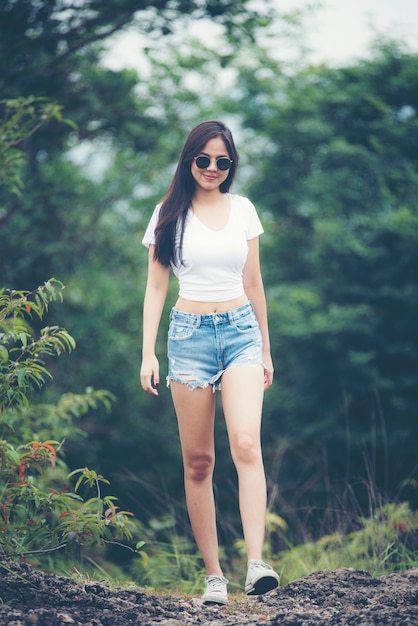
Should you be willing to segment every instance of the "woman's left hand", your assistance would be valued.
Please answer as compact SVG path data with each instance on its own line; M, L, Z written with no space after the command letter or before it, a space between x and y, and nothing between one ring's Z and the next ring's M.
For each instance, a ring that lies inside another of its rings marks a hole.
M264 364L265 362L264 373L264 390L266 390L272 385L273 381L274 369L271 357L269 355L269 357L265 359Z

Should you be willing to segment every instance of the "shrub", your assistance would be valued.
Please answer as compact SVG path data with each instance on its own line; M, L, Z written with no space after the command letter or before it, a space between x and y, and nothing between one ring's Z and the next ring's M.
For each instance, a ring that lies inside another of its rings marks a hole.
M101 484L110 484L104 477L87 467L75 470L69 474L63 458L63 446L66 439L84 436L83 431L74 425L74 419L102 406L109 410L113 399L108 391L88 389L84 394L64 394L56 405L30 403L29 396L43 388L47 379L52 377L45 360L75 349L75 340L66 330L57 326L45 326L36 335L30 323L34 317L43 320L51 302L62 300L63 284L55 279L51 279L31 292L0 289L0 553L2 557L17 558L29 558L37 564L54 561L63 553L66 563L76 562L78 567L84 557L89 559L107 544L122 541L132 541L137 525L130 512L120 510L114 496L101 494ZM78 492L81 485L93 491L93 495L85 500ZM73 490L69 481L76 476L77 480Z

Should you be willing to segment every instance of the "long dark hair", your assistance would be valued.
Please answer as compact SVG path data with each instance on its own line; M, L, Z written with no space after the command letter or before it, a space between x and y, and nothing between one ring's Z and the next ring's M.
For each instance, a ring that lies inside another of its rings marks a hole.
M238 164L239 156L235 146L231 131L220 121L211 120L200 123L190 132L183 147L173 179L169 188L163 199L155 234L156 240L154 258L165 266L181 263L181 251L186 217L195 191L196 183L191 172L192 159L201 152L208 141L217 137L221 137L226 145L229 157L233 162L227 177L220 186L220 191L225 194L230 188L233 181ZM180 227L180 244L176 250L175 244L178 227Z

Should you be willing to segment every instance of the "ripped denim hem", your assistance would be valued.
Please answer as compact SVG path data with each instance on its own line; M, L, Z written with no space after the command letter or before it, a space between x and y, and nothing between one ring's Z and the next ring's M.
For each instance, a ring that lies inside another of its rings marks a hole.
M215 393L215 391L221 389L221 384L220 379L225 370L222 370L219 372L209 380L202 383L202 382L198 380L191 374L176 374L166 377L166 382L168 389L170 386L170 381L178 382L187 386L190 391L200 388L204 389L211 385L212 385L212 392Z
M228 368L221 370L209 380L202 383L191 374L180 374L176 373L166 377L166 382L168 389L170 386L170 381L174 381L186 385L189 389L191 391L198 388L206 388L211 384L213 393L218 390L221 390L221 378L226 369L246 365L246 363L232 363ZM254 362L248 364L260 366L265 370L265 366L263 363L254 361Z

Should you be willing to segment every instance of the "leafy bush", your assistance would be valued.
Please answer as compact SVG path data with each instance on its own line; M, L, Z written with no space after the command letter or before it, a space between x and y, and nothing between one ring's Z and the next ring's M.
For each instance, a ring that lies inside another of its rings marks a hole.
M101 406L109 411L113 398L107 391L89 389L83 394L64 394L56 405L30 404L29 395L43 388L47 379L52 377L45 360L75 349L75 340L66 330L57 326L45 326L36 336L29 322L34 317L43 319L51 302L62 300L63 285L54 278L31 292L0 289L0 554L4 557L29 557L38 564L58 558L58 554L65 554L66 563L77 562L101 550L105 544L132 540L137 526L130 512L119 510L114 496L101 494L101 484L110 484L103 476L87 468L77 469L70 473L62 457L63 445L66 439L84 436L83 431L73 424L73 420ZM81 486L93 489L95 495L85 500L78 492ZM69 479L77 477L75 488L71 489Z

